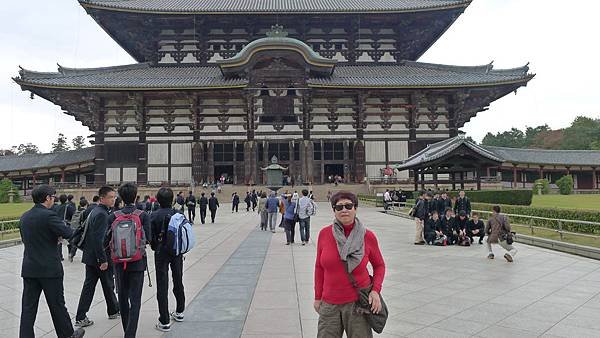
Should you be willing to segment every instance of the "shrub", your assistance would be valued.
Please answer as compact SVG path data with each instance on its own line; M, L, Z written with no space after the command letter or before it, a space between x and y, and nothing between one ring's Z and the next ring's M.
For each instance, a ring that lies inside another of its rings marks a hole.
M9 192L11 191L11 187L15 193L16 193L13 200L16 203L21 202L21 197L19 193L18 195L18 188L14 185L10 179L5 178L1 180L0 181L0 203L8 203L9 201Z
M14 217L10 217L6 218L0 218L0 222L5 222L0 224L0 230L4 230L4 231L8 230L17 229L19 228L19 220Z
M574 184L573 177L570 175L565 175L556 181L556 183L559 188L560 194L565 195L569 195L572 193Z
M533 194L531 190L482 190L480 191L465 191L466 195L472 203L476 202L483 203L504 204L513 205L531 205ZM448 192L450 197L458 198L459 192L455 191Z
M539 179L535 181L535 182L532 189L533 193L534 194L538 194L538 186L541 185L541 192L544 196L545 195L550 193L550 184L548 180L546 179Z

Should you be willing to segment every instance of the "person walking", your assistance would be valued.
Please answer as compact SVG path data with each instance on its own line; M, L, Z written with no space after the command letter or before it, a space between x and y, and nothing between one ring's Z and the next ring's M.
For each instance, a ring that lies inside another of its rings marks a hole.
M392 202L392 200L389 189L386 189L386 190L383 196L384 207L384 211L387 211L389 207Z
M319 233L317 244L317 251L314 275L314 285L315 295L313 307L319 315L317 338L341 338L345 332L347 338L368 338L373 337L372 330L367 321L365 315L355 310L358 293L350 279L350 273L356 284L357 288L371 288L368 298L372 313L379 313L382 309L380 294L385 274L385 263L378 244L375 234L364 225L356 216L358 204L358 197L351 192L341 191L335 193L331 199L331 204L335 217L333 224L322 229ZM373 276L371 279L367 266L369 262L373 269Z
M259 196L262 196L262 191L259 195L255 190L253 190L251 195L252 207L252 211L254 212L257 206L258 202Z
M260 228L265 231L267 230L268 214L268 212L266 208L267 197L265 192L261 193L261 197L258 202L258 213L260 216Z
M509 262L513 262L515 256L517 251L512 244L512 239L511 226L506 215L501 214L501 206L495 205L492 209L492 214L488 220L488 223L486 228L486 232L488 236L487 241L487 245L489 253L488 256L489 259L494 259L494 255L492 247L492 244L499 244L503 249L507 251L503 257Z
M276 192L272 192L266 202L266 207L268 215L268 219L269 229L272 233L275 233L275 229L277 218L277 214L279 210L279 200L276 196Z
M196 201L196 197L194 196L192 191L189 191L189 196L185 199L185 203L187 207L188 211L188 220L192 223L194 223L195 217Z
M311 198L310 198L308 189L303 189L301 193L302 193L302 197L298 201L297 210L296 214L298 215L300 235L302 243L302 245L306 245L309 241L310 237L310 217L316 215L316 206Z
M215 193L213 192L211 192L211 196L208 200L208 207L210 211L211 219L211 223L215 223L215 219L217 210L219 207L219 202L217 198L215 197Z
M290 194L287 199L286 208L285 212L282 218L284 222L284 227L287 241L286 245L293 244L295 239L295 223L296 223L295 219L296 203L293 202L293 198Z
M54 328L59 338L79 338L84 336L85 330L80 328L75 331L65 304L64 293L64 271L56 246L57 242L63 238L70 238L74 231L51 209L54 205L55 189L47 185L43 184L33 188L31 195L35 205L21 216L19 229L24 248L21 271L23 282L19 334L21 338L35 338L34 326L37 315L40 295L43 291L50 312Z
M183 214L184 212L185 200L183 196L183 192L181 190L177 195L176 201L179 211Z
M72 201L73 196L69 195L62 194L59 198L61 204L55 207L56 212L65 222L69 227L71 224L72 216L76 213L76 208L74 204L67 199L70 196ZM63 253L63 242L62 240L58 242L57 248L61 261L64 260Z
M159 189L156 196L160 208L151 215L151 230L152 236L150 244L154 252L157 290L157 298L159 314L158 322L155 326L156 329L163 332L168 332L171 328L171 318L178 322L184 321L185 299L185 295L183 281L183 254L174 256L168 252L166 247L167 237L167 230L171 216L180 211L172 209L173 191L169 188L164 187ZM169 278L169 266L171 270L173 282L173 292L176 302L176 310L169 314L168 298Z
M201 221L202 224L205 224L205 221L207 213L208 200L206 197L204 192L202 192L199 201L199 205Z
M238 192L234 192L232 195L232 214L235 210L235 212L238 212L238 209L240 201L239 195L236 193Z
M112 263L109 259L111 254L106 252L104 244L105 235L110 225L108 220L109 214L109 210L113 207L116 198L116 194L113 188L106 186L99 188L99 197L100 195L99 205L91 211L88 217L88 231L85 236L83 247L82 262L85 266L85 279L82 287L75 319L75 326L82 327L92 326L95 323L86 316L91 306L98 281L100 281L106 303L108 319L115 319L119 317L119 311L117 299L114 290L114 272Z
M122 326L124 331L124 338L135 338L137 330L141 305L141 301L144 279L144 273L147 269L147 260L145 250L141 250L143 254L140 260L123 263L114 263L117 279L118 300L121 317ZM137 210L134 204L137 193L137 187L131 183L125 183L119 187L118 194L122 198L125 205L124 208L108 216L108 224L113 224L117 218L123 215L135 214L139 217L143 231L141 246L145 247L147 241L151 238L150 217L146 212ZM107 233L106 242L111 243L113 234L111 228Z
M250 193L251 192L247 192L244 201L246 204L246 211L249 212L251 205L252 197Z

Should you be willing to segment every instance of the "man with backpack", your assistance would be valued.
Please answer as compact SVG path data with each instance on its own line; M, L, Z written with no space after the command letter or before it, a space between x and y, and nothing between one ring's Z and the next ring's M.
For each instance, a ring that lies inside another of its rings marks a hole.
M184 210L185 200L183 196L183 192L181 190L177 195L176 199L176 203L178 206L180 212L183 213L184 213Z
M211 217L211 223L213 223L215 222L216 212L219 207L219 203L217 198L215 197L215 193L213 192L211 192L211 196L208 201L208 207L210 211Z
M87 200L81 198L77 211L73 214L70 225L73 230L75 230L83 224L82 219L83 214L88 206ZM76 253L77 247L70 242L69 241L68 248L68 259L71 264Z
M95 323L87 317L93 298L98 280L100 280L107 308L108 319L116 319L119 315L118 303L114 291L114 278L112 265L107 254L104 244L104 237L107 231L109 224L109 210L113 207L116 198L116 194L113 188L105 186L99 189L99 205L92 210L86 220L88 228L84 235L82 261L85 265L85 278L80 297L75 320L75 326L82 327L87 327Z
M135 338L137 330L141 304L141 299L144 280L144 273L147 269L147 261L145 247L151 237L150 218L147 213L136 209L134 204L137 193L137 187L131 183L125 183L119 187L118 193L125 204L124 208L110 215L108 219L109 229L105 241L109 243L112 260L115 266L120 314L125 338ZM119 243L132 243L129 247Z
M183 221L186 221L182 214L171 207L173 196L173 191L169 188L161 188L156 195L160 208L151 215L151 229L152 237L150 244L154 251L157 291L157 297L159 313L159 318L155 328L160 331L167 332L171 330L171 323L170 318L178 322L182 322L184 318L185 300L185 296L183 282L183 254L178 254L172 250L171 246L173 241L179 239L170 232L171 222L176 221L175 214L179 215ZM168 299L169 275L169 265L172 273L173 284L173 291L176 301L176 311L169 313Z
M199 201L199 205L201 221L202 224L205 224L206 215L207 215L208 200L206 197L204 192L202 192Z
M189 191L189 196L185 199L185 203L188 209L188 221L189 219L191 223L194 223L195 217L196 202L196 198L193 194L192 191Z
M279 200L276 196L276 192L271 192L271 193L268 199L267 199L265 207L267 211L268 215L268 220L269 230L273 233L275 233L275 229L277 218L277 213L279 210Z

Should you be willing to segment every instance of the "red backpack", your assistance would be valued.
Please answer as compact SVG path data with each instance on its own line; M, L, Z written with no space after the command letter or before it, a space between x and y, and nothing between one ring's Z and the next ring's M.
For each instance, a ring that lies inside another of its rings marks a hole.
M111 258L114 263L124 263L123 269L126 270L127 262L134 262L142 260L145 255L146 236L142 224L140 216L144 211L136 210L130 214L126 214L120 211L115 212L116 219L111 226L112 237L110 244Z

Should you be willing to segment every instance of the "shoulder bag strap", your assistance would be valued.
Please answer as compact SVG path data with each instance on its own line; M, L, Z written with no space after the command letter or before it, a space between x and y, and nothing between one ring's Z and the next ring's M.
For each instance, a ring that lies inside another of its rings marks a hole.
M350 281L353 287L358 291L359 288L357 283L354 277L351 272L349 272L348 266L348 262L347 261L343 261L345 269L345 271L346 271Z

